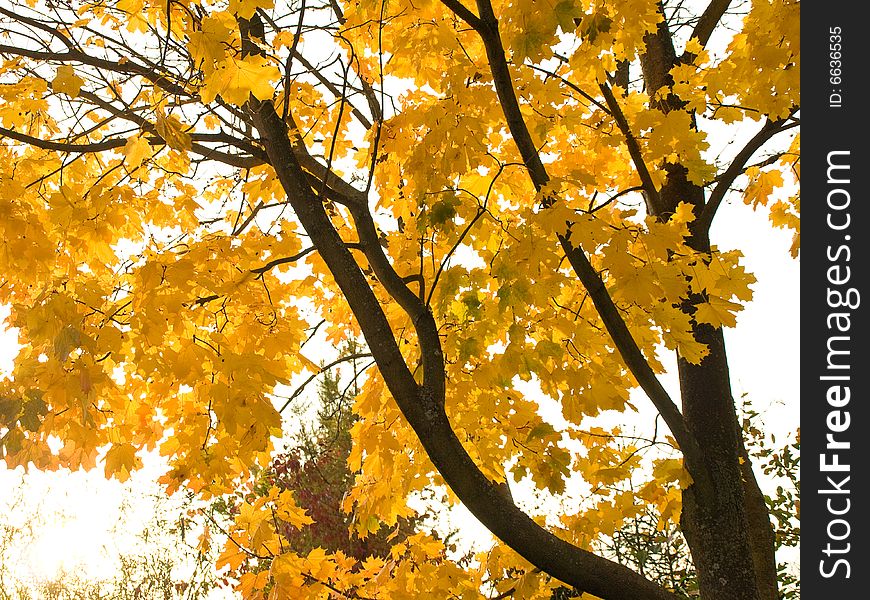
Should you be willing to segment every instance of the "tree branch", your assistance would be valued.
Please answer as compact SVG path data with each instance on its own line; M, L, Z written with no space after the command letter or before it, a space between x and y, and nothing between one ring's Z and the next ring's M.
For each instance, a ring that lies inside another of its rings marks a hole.
M275 258L262 266L251 270L251 272L259 276L278 266L295 262L312 252L316 250L316 248L312 246L304 249L297 253L291 256Z
M744 171L745 165L755 152L776 134L798 126L798 122L790 122L786 119L774 121L768 120L762 127L747 143L734 158L729 166L720 177L716 186L711 193L698 220L696 227L701 231L708 232L721 203L735 181Z
M618 102L609 86L605 82L599 85L609 109L620 131L625 139L628 150L642 183L648 214L653 215L662 214L664 207L658 190L653 181L649 170L644 160L640 147Z
M443 403L446 392L446 378L440 338L435 320L427 304L409 288L405 281L393 268L382 247L369 208L355 205L350 208L365 255L375 274L390 296L395 299L410 318L419 340L424 374L423 384L432 397Z
M49 140L45 140L2 127L0 127L0 136L18 141L41 149L69 153L80 153L80 154L101 152L119 148L126 145L127 140L123 138L111 138L96 142L81 144L71 143Z
M706 46L715 28L730 5L731 0L712 0L699 19L690 37L698 39L702 46ZM690 63L694 60L695 56L687 52L680 58L681 62Z
M602 104L591 95L586 92L574 83L553 71L550 71L539 66L529 63L524 63L524 65L536 71L543 73L548 77L552 77L558 80L572 90L576 92L589 102L597 107L607 114L612 114L608 107Z
M299 396L310 383L320 375L334 367L345 362L358 360L359 359L372 357L371 353L356 353L343 356L328 364L321 366L319 370L311 375L301 384L295 389L278 411L281 414L290 405L295 398Z
M525 123L513 85L504 50L498 29L498 23L489 0L477 0L481 26L475 29L479 32L484 45L497 95L512 137L528 170L532 181L536 189L541 190L549 181L549 176L542 162L537 148Z
M335 98L342 98L344 94L316 68L301 53L294 49L292 55L322 84L332 93ZM351 108L352 113L363 127L368 130L372 128L372 121L367 117L352 103L346 99ZM378 115L374 115L376 119Z
M86 144L79 144L50 140L46 140L0 127L0 136L15 140L41 149L67 153L81 154L102 152L122 148L127 144L127 138L111 138ZM265 163L258 157L246 157L221 151L192 142L191 150L206 159L215 161L239 168L250 168ZM166 143L158 134L154 133L148 138L148 142L153 145L165 145Z
M483 26L479 17L473 13L463 4L458 0L441 0L441 2L457 16L472 28L480 33L482 30Z
M169 94L188 97L195 97L196 95L167 77L159 73L156 65L145 66L129 61L122 64L105 59L98 58L74 49L61 53L31 50L7 45L0 45L0 54L7 54L36 60L65 63L78 62L103 70L130 75L136 75L142 77Z
M64 46L71 50L77 50L76 46L70 39L55 28L48 25L36 19L30 18L23 15L17 14L4 8L0 7L0 14L9 18L23 23L47 33L53 37L59 39Z
M621 357L641 387L661 414L684 454L687 470L705 493L711 490L699 443L690 432L677 406L667 393L652 370L615 306L599 275L592 267L583 249L570 243L570 223L567 231L557 236L565 254L583 284L592 298L598 312ZM511 134L521 154L535 188L540 191L549 182L549 176L541 160L520 110L498 31L498 24L489 0L478 0L478 7L484 27L481 33L501 106Z
M588 293L619 353L631 373L661 415L679 445L686 462L686 467L701 493L714 494L712 483L703 461L703 452L698 441L689 429L678 407L673 401L650 366L618 311L600 275L592 266L582 248L571 245L570 233L566 236L559 235L559 239L569 261Z

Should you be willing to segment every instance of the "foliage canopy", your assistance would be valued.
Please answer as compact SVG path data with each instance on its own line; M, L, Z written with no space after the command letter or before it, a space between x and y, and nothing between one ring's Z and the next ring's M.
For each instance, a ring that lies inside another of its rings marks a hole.
M102 456L107 475L123 479L139 466L141 452L157 449L171 464L163 480L170 490L185 486L207 498L230 493L268 465L291 385L320 370L306 341L364 339L371 363L361 382L348 464L356 479L343 504L361 535L412 517L407 498L444 483L502 542L471 565L450 561L442 541L424 532L399 539L388 555L357 560L319 547L301 555L287 548L275 523L304 527L311 520L288 489L273 488L241 505L220 563L238 574L246 597L301 598L546 597L563 583L605 599L675 598L663 585L591 552L594 542L653 505L664 520L681 520L704 600L777 598L770 517L751 468L731 394L723 327L732 326L754 283L736 251L719 251L709 238L710 226L729 192L769 209L772 225L798 231L798 137L782 134L799 124L799 3L792 0L681 2L642 0L440 0L44 0L1 5L0 74L0 302L8 304L21 346L12 379L0 383L0 452L9 465L92 468ZM643 443L623 444L620 429L586 428L583 420L607 410L630 410L629 390L641 387L682 455L661 458L642 476ZM540 494L560 496L573 476L598 490L592 503L553 519L517 505L509 484L526 477ZM663 388L657 348L677 352L680 385L678 402ZM714 135L738 139L735 152L710 153ZM559 405L562 419L541 417L541 397ZM642 477L629 490L617 484Z

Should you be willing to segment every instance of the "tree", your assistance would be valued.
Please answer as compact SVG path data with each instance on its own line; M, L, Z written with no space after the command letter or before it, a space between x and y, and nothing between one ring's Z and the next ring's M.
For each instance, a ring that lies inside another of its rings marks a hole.
M357 420L351 409L352 400L358 393L358 366L354 363L350 383L342 382L339 374L324 368L317 390L317 418L312 428L302 428L289 447L275 457L266 473L268 487L274 486L281 490L291 490L298 504L314 522L300 530L289 524L277 524L282 536L295 552L305 554L318 547L334 552L339 550L359 561L374 556L385 558L394 544L403 541L414 532L417 520L402 519L392 530L384 527L375 519L362 535L358 535L348 512L341 506L353 486L354 476L346 463L352 449L351 428ZM353 359L360 349L357 343L351 340L342 351L340 359ZM309 408L303 406L299 413L301 417Z
M2 448L8 464L91 466L102 456L107 474L122 478L138 466L137 452L157 447L172 461L164 482L209 496L233 491L251 469L265 467L282 424L276 396L294 375L317 368L301 351L307 337L322 331L332 343L361 335L374 362L356 401L350 468L358 474L348 500L358 524L375 519L389 527L412 514L405 501L415 491L443 484L502 542L475 568L453 564L438 541L418 533L381 558L358 563L339 552L293 553L274 529L275 517L301 528L310 521L289 490L274 489L241 508L220 565L239 570L248 561L269 556L271 569L242 580L244 593L292 597L475 597L489 590L527 598L565 584L607 600L674 598L666 587L591 551L592 543L637 514L637 503L654 503L681 525L704 600L777 598L771 519L745 447L731 389L723 327L732 326L754 283L736 251L719 251L709 229L729 194L770 210L772 225L798 230L798 137L782 134L798 126L799 3L786 0L685 2L477 1L474 8L457 0L328 2L265 0L36 0L0 8L6 35L2 43L2 302L9 303L22 347L1 398ZM509 481L530 480L541 493L559 496L578 476L597 489L638 472L646 449L617 447L618 429L581 429L581 421L608 409L631 410L627 390L640 387L665 425L682 459L658 458L649 480L633 494L610 493L554 522L513 498ZM661 382L663 348L676 353L680 405ZM713 134L736 139L738 151L709 156ZM559 403L566 425L540 416L541 397ZM540 395L522 393L521 379L540 387ZM56 453L48 442L55 436L66 442Z

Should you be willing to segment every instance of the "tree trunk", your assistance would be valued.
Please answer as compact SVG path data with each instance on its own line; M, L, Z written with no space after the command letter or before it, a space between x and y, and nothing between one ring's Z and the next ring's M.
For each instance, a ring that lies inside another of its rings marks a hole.
M752 468L752 464L741 441L741 456L744 460L740 465L742 476L751 550L758 584L759 596L761 600L778 600L778 591L777 566L775 552L775 533L770 518L769 510L764 496L759 487Z
M777 588L774 536L765 499L759 489L747 457L731 391L729 371L723 331L706 324L694 324L693 332L697 340L708 346L709 354L698 366L679 358L678 364L683 416L688 428L703 450L703 458L713 489L701 491L694 485L684 491L681 525L692 555L703 600L777 600ZM704 189L688 181L686 169L677 163L664 166L668 177L660 192L660 205L655 207L656 217L666 220L681 201L692 204L696 219L691 225L691 235L686 243L695 251L706 254L710 253L709 224L700 219L706 201ZM641 65L646 91L651 94L673 85L670 70L679 62L661 2L659 8L663 17L655 32L647 35ZM706 39L729 2L713 2L701 20L705 22L697 37ZM671 92L657 100L651 100L651 106L665 112L684 109L684 102ZM699 294L685 302L683 309L690 315L694 312L694 305L704 300Z
M705 600L775 600L777 584L772 530L767 507L747 460L732 393L723 330L706 324L695 324L692 330L697 340L708 346L709 353L698 366L679 358L678 365L683 415L688 427L703 449L704 461L713 486L712 494L701 494L692 486L684 492L681 526L690 548L698 576L701 597ZM667 183L662 189L662 204L672 212L679 201L690 201L698 215L704 204L704 190L688 182L683 166L669 166ZM708 254L711 248L708 231L696 227L687 243L695 251ZM705 301L699 294L685 302L684 310L692 314L696 303Z
M760 600L748 531L748 521L738 455L738 433L728 381L727 367L722 332L710 326L697 326L696 336L709 346L710 353L699 366L680 360L679 368L684 414L690 428L700 440L705 453L705 462L714 486L714 495L702 498L692 486L684 492L681 526L690 548L698 576L701 598L705 600Z

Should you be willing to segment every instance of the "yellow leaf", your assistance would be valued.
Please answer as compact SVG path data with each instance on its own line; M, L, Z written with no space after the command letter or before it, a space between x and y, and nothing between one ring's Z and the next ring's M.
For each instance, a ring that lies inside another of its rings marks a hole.
M133 445L126 443L112 444L104 459L105 467L105 474L107 478L113 476L122 482L126 481L133 470L139 467L141 462L136 453L136 449Z
M204 554L208 553L211 547L211 538L212 540L211 531L209 525L204 525L203 531L199 537L198 541L197 546L198 551Z
M63 65L58 67L56 75L52 83L52 88L55 92L64 93L72 98L77 97L84 83L83 79L75 74L74 68L70 65Z
M665 483L676 482L682 490L687 488L693 481L690 475L686 470L681 460L677 459L662 459L656 461L653 470L654 476L659 480Z
M218 66L214 74L207 81L202 93L203 101L210 102L219 94L226 102L241 106L246 103L251 95L260 100L266 100L271 98L274 92L273 82L280 78L280 71L273 65L268 64L263 56L249 56L242 59L231 58Z
M186 132L186 127L175 115L165 116L160 110L157 115L156 124L157 131L170 148L183 151L190 151L192 143L190 135Z
M296 354L304 367L309 370L313 373L317 373L321 370L319 366L304 355L301 352Z
M225 49L232 38L231 28L234 20L225 13L219 13L202 19L200 31L194 31L189 34L188 50L193 58L198 62L203 63L206 70L212 70L215 62L222 61L226 55Z
M258 573L251 572L243 573L239 580L239 584L235 587L241 593L243 598L252 598L256 592L264 589L268 583L270 571L262 571Z
M695 217L693 206L686 202L680 202L672 215L671 214L670 220L679 224L688 223L694 221Z
M145 159L151 155L151 147L148 141L140 135L129 137L122 151L126 158L125 165L128 171L132 171L141 166Z
M687 42L685 51L696 56L700 54L703 50L703 46L699 42L698 38L694 37Z
M292 492L288 490L284 490L278 496L275 502L276 513L279 518L291 524L298 529L304 526L315 522L307 515L305 510L296 505Z
M229 0L228 11L241 17L249 20L254 14L258 8L269 9L274 8L274 0Z
M229 566L231 570L237 570L245 560L247 556L243 549L231 539L226 542L224 550L218 558L215 564L215 569L220 570L225 566Z
M717 328L726 327L732 327L736 326L736 319L735 312L741 308L739 304L711 296L708 302L701 303L696 306L696 311L693 316L697 322L710 324Z

